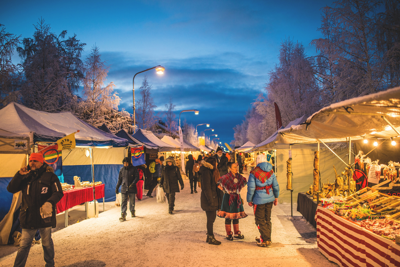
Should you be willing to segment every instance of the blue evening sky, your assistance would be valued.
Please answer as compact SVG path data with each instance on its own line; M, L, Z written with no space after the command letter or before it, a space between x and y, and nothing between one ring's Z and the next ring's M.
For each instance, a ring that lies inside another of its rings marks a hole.
M278 62L280 43L288 38L303 43L309 56L315 54L315 48L309 44L312 40L320 37L321 9L327 5L332 5L332 0L276 1L231 1L219 0L185 1L181 0L137 1L17 1L3 0L0 4L0 24L4 24L8 32L24 37L33 37L34 26L42 16L51 27L53 32L58 34L63 30L68 30L68 37L76 33L78 39L87 44L85 51L85 56L95 44L99 47L102 57L110 67L108 82L113 81L122 100L120 106L130 112L132 108L132 78L135 73L153 66L162 65L167 69L163 76L158 76L153 71L138 75L135 80L135 89L139 89L146 73L152 90L152 95L157 106L157 112L162 112L170 97L176 105L177 112L186 109L197 109L201 112L197 117L192 113L183 113L181 118L191 124L210 123L223 142L229 143L233 138L233 127L243 121L245 113L260 93L266 93L264 88L269 77L268 73Z

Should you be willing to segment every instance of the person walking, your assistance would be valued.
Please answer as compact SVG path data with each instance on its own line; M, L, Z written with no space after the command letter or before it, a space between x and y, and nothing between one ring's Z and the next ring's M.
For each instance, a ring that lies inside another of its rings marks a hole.
M157 169L156 170L157 164L157 160L159 161L157 158L156 161L151 162L149 166L149 174L151 178L149 180L150 183L149 188L147 195L147 197L153 198L152 194L154 189L157 185L157 179L161 176L158 176Z
M169 206L169 214L173 214L175 203L175 196L176 192L180 192L178 183L178 181L181 186L181 190L185 189L184 188L184 184L178 167L174 165L174 161L175 161L173 157L168 157L166 161L167 164L164 169L161 180L160 185L164 190L166 194L168 200Z
M223 152L221 148L222 147L218 147L216 152L217 152L215 156L216 160L217 160L218 170L221 176L222 176L228 173L228 168L227 163L228 165L228 159Z
M228 164L229 173L225 175L220 178L218 182L219 186L222 187L224 193L222 201L221 209L216 215L221 218L225 218L225 227L227 236L225 237L229 240L232 241L234 237L238 239L243 239L244 237L239 229L239 219L245 218L248 216L244 211L242 200L240 195L240 191L246 186L247 182L245 177L238 173L238 164L230 162ZM233 220L234 236L233 233L231 224Z
M190 182L191 194L193 194L193 190L196 194L197 192L197 181L194 169L195 162L192 155L188 155L188 160L186 164L185 171L186 169L186 174L188 177Z
M271 236L272 226L271 219L272 205L278 205L279 190L279 186L271 164L267 162L260 162L250 174L248 181L247 201L250 206L254 206L255 216L255 221L261 235L260 239L256 238L258 247L267 247L271 245Z
M222 243L216 240L213 231L213 225L215 221L216 217L216 213L221 205L221 200L219 194L219 190L217 186L217 182L220 178L216 160L214 157L210 157L206 161L202 160L202 165L200 169L201 175L201 208L206 212L207 222L206 226L207 228L207 236L206 243L214 245L219 245Z
M139 180L139 173L136 167L132 165L128 157L125 157L123 160L124 167L122 167L119 173L118 181L116 187L116 194L118 194L120 185L121 187L121 216L119 219L121 222L126 221L127 202L129 197L129 209L131 213L131 218L135 217L135 196L137 193L137 187L136 185Z
M54 257L55 254L53 241L51 235L51 228L56 228L56 204L62 199L63 195L62 187L58 178L53 172L53 169L44 162L43 155L39 153L32 153L29 158L29 165L20 169L15 175L8 185L7 190L12 194L22 191L22 202L19 216L22 230L22 235L17 255L15 259L14 266L25 266L32 243L33 238L39 229L42 240L42 245L44 253L45 266L55 266Z

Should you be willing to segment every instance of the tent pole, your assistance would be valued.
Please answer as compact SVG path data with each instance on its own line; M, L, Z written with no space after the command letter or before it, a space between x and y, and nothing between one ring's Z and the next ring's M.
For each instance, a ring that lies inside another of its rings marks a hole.
M93 156L94 152L93 154L93 149L94 148L90 147L91 157L91 166L92 174L93 190L93 194L94 200L93 198L94 210L94 216L96 217L97 212L96 209L96 205L95 188L95 182L94 167Z
M290 190L291 194L291 217L293 217L293 188ZM292 150L292 145L289 145L289 159L292 159L292 153L291 148ZM275 166L276 164L276 158L275 160ZM292 187L293 185L293 179L292 181ZM293 162L292 163L293 165Z
M348 158L349 166L351 166L351 156L352 150L351 145L352 147L351 138L350 136L349 139L349 156ZM348 192L348 197L350 194L350 178L348 174L347 176L348 180L347 178Z
M321 140L319 139L316 140L319 142L320 142L326 146L324 147L326 147L339 159L347 166L349 165L340 157L328 146Z

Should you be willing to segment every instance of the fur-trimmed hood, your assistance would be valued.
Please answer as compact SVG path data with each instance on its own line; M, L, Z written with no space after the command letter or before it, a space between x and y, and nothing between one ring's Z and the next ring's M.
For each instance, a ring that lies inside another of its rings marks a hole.
M214 169L213 165L209 163L204 160L201 161L202 166L203 166L209 169L213 170Z

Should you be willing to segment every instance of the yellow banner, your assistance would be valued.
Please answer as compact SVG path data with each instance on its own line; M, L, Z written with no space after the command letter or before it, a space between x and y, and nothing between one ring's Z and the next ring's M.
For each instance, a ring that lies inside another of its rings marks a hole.
M198 139L199 145L205 146L205 138L203 136L199 136Z
M226 143L225 142L225 146L230 150L228 151L233 151L230 146Z
M68 135L62 138L57 141L58 146L58 150L71 149L75 148L76 144L75 137L75 132L73 133Z

